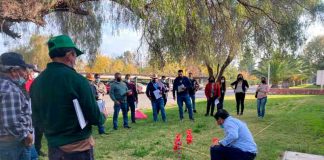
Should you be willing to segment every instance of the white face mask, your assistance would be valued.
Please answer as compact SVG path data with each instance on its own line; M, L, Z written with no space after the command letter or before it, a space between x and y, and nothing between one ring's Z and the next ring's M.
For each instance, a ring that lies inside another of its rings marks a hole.
M225 81L226 80L221 80L221 83L224 83Z
M33 73L32 78L34 79L38 77L39 73Z

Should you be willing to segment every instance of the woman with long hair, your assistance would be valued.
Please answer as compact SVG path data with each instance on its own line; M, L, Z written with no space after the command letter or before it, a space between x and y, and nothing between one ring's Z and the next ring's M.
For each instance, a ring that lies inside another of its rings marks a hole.
M217 106L217 110L222 109L223 109L224 104L222 103L224 103L224 99L226 91L226 80L225 76L221 76L219 81L218 82L220 86L220 91L221 91L219 99L219 102Z
M209 111L211 111L210 114L210 116L213 116L214 111L215 107L215 101L220 95L220 88L218 83L215 83L215 79L214 76L210 76L208 80L208 83L205 88L205 93L207 100L207 108L205 116L207 116L209 115Z
M243 115L244 109L244 104L245 96L246 92L249 87L249 86L248 82L244 79L242 74L238 74L237 76L237 80L232 83L231 84L232 88L234 89L236 101L237 115ZM240 108L240 104L241 106L241 111Z
M257 109L258 117L262 119L264 118L265 112L265 108L267 101L267 95L269 91L269 88L265 77L262 77L261 80L261 82L257 88L256 93L257 91L256 95L257 101Z

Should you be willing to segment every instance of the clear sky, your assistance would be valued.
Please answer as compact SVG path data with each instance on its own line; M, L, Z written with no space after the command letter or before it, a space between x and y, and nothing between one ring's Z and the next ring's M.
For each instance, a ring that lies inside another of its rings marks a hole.
M102 34L102 43L100 49L101 53L114 57L121 55L128 50L133 51L137 51L140 44L141 33L129 27L121 28L119 32L113 34L111 26L108 23L103 26ZM10 50L18 45L27 43L32 33L36 32L42 34L57 34L57 31L51 30L50 26L40 27L38 28L34 25L30 23L29 32L22 30L18 33L22 34L22 38L15 40L9 37L0 34L0 54ZM324 35L324 26L318 23L317 23L310 26L306 31L306 37L308 41L312 38L319 35ZM146 49L144 46L140 51L145 53Z

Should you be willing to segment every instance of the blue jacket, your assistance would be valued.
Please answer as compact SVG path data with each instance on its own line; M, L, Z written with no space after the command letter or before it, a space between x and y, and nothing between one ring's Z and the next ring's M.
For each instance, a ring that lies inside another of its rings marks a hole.
M175 98L175 94L177 91L177 96L189 95L189 91L192 89L192 85L190 79L188 77L184 76L181 78L182 77L178 77L174 80L173 87L173 95ZM182 85L182 84L186 87L185 91L181 92L178 92L178 86Z
M225 120L223 124L224 128L225 136L226 137L219 142L220 144L226 147L231 147L239 149L245 152L255 153L256 155L257 151L257 147L256 143L255 143L252 135L246 124L238 119L237 119L230 116L225 119Z

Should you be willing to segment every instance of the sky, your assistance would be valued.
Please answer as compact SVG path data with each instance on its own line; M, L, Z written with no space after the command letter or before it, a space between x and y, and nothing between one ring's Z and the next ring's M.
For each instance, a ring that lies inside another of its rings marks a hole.
M101 53L102 53L111 57L121 56L125 51L131 51L136 52L140 44L141 33L137 31L130 27L126 27L120 28L119 32L117 33L112 32L111 24L107 23L103 25L102 32L102 41L100 49ZM0 34L0 54L10 50L22 44L26 44L32 34L36 32L40 34L57 34L57 31L51 30L51 26L37 27L33 24L28 24L28 28L29 32L27 32L22 29L18 31L23 37L15 40L7 36ZM320 35L324 35L324 26L319 23L316 23L309 26L309 27L305 32L306 37L308 42L315 37ZM147 47L142 47L140 52L146 53Z

